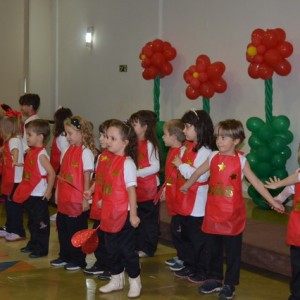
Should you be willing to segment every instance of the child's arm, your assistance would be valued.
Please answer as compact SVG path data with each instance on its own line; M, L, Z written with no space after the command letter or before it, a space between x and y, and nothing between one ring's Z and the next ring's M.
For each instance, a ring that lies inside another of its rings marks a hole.
M266 182L265 187L271 189L276 189L285 186L292 185L299 182L299 173L297 172L289 176L282 180L278 180L275 176L274 179L270 178L269 181Z
M294 194L294 190L293 186L286 186L282 192L275 197L273 198L276 200L280 201L281 203L285 202L288 197L293 194Z
M91 173L93 172L89 171L85 171L84 174L84 191L88 190L90 185L90 181ZM89 210L90 206L88 200L84 195L83 197L83 201L82 208L83 206L83 211L85 211Z
M13 166L23 167L21 166L25 165L23 163L19 163L18 161L19 151L17 148L15 148L11 150L12 155L13 159Z
M263 183L258 179L251 169L249 164L247 160L244 167L243 170L243 171L245 175L249 181L254 187L270 204L272 208L279 212L283 212L285 210L283 205L278 201L274 200L270 193L269 192L265 187Z
M94 194L95 186L95 182L93 182L93 184L88 189L84 191L84 196L87 200L91 199L93 192Z
M137 210L136 193L136 187L134 186L128 186L127 189L129 197L130 215L130 221L131 225L135 228L137 228L140 222L140 220L137 214Z
M199 166L191 176L180 189L180 191L184 193L196 182L199 177L210 169L209 163L209 159L208 159L200 166Z
M41 154L39 158L39 160L42 166L46 171L48 176L47 177L47 188L44 194L43 199L50 200L50 199L52 195L52 189L54 185L56 175L54 170L47 156L43 154Z

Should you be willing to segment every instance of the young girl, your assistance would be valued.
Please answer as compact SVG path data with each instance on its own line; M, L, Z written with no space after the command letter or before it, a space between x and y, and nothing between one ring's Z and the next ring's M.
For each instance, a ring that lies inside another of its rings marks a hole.
M200 290L201 293L207 294L219 291L219 299L232 299L235 293L235 285L239 284L240 262L241 258L242 236L246 222L246 210L242 193L242 179L244 175L261 195L273 206L279 210L283 210L283 206L274 200L263 184L254 174L244 156L234 149L241 144L245 138L244 130L241 121L231 119L222 121L215 127L214 133L216 138L216 144L219 150L214 152L194 173L191 177L181 188L185 193L200 175L210 170L210 176L208 196L202 230L209 234L208 249L210 256L210 271L208 275L208 281L205 281ZM223 272L223 248L225 248L226 262L227 267L224 282L224 286L222 288Z
M154 204L153 200L157 192L157 186L159 185L158 172L160 168L159 155L159 146L155 129L157 120L154 112L147 110L141 110L131 115L129 121L133 127L138 137L138 152L137 189L138 214L142 222L136 232L136 245L139 257L153 256L157 248L159 229L159 204Z
M114 154L111 164L103 179L101 224L100 227L104 232L104 237L108 254L110 268L112 276L110 282L98 290L103 293L107 293L124 288L124 270L129 274L129 286L128 298L138 297L141 291L140 268L138 255L135 251L135 242L134 231L141 221L137 215L136 190L136 168L135 164L137 152L137 137L132 127L127 125L120 121L113 121L107 131L108 138L107 143L108 150Z
M45 148L45 145L50 135L50 127L48 121L40 119L35 119L25 125L27 143L30 148L27 153L25 159L23 177L21 182L16 189L13 195L13 200L18 203L23 203L28 215L28 227L30 234L30 239L26 246L20 249L22 253L29 253L29 258L39 258L47 255L49 250L50 224L48 206L48 202L52 195L52 190L55 179L55 173L50 163L49 157Z
M176 194L175 207L181 228L182 236L182 258L184 262L185 268L179 271L175 272L175 276L181 278L185 278L194 283L201 283L206 279L207 271L207 262L206 247L207 235L201 230L207 197L209 172L205 172L192 187L187 195L180 192L179 187L192 175L196 168L202 164L210 155L214 146L213 125L211 118L204 110L190 110L184 114L181 120L185 125L184 131L187 141L185 151L181 158L178 156L173 160L173 164L179 169L179 175L176 183L178 192Z
M94 156L93 151L95 151L94 141L90 123L78 115L64 120L64 126L68 141L70 145L64 154L62 160L56 191L57 211L57 226L60 249L59 256L60 257L50 262L52 266L64 266L65 269L71 271L86 267L85 255L80 248L76 248L72 245L71 240L72 236L78 231L87 228L89 204L87 199L83 196L83 191L88 189L90 185L90 180L94 167Z
M0 237L4 237L8 241L15 241L25 239L25 231L23 225L23 209L21 204L12 201L12 196L16 188L22 179L23 171L24 156L22 142L20 135L20 120L21 116L20 113L14 111L10 111L9 116L2 117L0 124L1 135L4 142L2 156L2 169L1 192L5 200L6 216L7 218L5 227L0 230Z

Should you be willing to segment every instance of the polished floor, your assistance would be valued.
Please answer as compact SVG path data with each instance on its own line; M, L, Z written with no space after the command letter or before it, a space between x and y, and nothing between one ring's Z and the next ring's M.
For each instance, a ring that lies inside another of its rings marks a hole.
M51 232L50 251L48 256L43 258L33 259L29 258L27 254L20 253L19 249L25 245L26 241L6 242L5 239L0 239L0 300L25 300L29 299L34 300L49 300L68 299L75 300L83 299L90 300L97 299L118 300L127 299L128 281L124 290L105 295L99 293L98 288L107 282L98 280L96 276L87 276L81 271L66 271L60 268L54 268L50 266L49 261L57 257L58 251L57 235L54 221L51 224ZM141 263L142 271L141 275L143 288L142 293L139 299L151 300L170 299L178 300L202 298L206 300L218 299L217 294L207 295L200 295L198 292L198 286L185 280L175 278L173 274L163 262L168 258L174 256L175 252L173 248L160 242L156 255L154 257L141 259ZM254 269L246 266L241 270L240 283L236 290L236 295L234 299L247 300L283 300L288 298L289 292L289 278L269 273L258 269ZM3 203L0 203L0 225L4 225L5 217ZM94 260L93 255L89 255L86 260L90 266ZM16 261L20 263L5 269L5 267Z

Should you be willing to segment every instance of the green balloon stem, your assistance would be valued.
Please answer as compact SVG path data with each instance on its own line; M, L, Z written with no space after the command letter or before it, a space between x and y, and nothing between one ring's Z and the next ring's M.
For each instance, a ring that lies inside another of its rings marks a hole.
M154 80L154 112L155 112L157 116L157 119L159 122L160 118L160 105L159 101L160 95L160 76L157 76Z
M272 99L273 91L272 82L272 78L265 80L265 107L266 123L271 125L273 117L272 112Z
M209 98L207 98L203 97L202 102L203 100L203 110L207 112L209 115L210 113L210 102Z

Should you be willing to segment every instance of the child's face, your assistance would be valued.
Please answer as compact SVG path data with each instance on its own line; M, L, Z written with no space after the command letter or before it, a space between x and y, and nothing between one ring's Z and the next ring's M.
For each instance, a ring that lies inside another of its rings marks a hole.
M65 127L66 137L70 145L79 146L83 145L82 144L82 136L81 131L77 130L76 130L71 126L66 125Z
M101 149L106 149L107 147L107 132L103 133L104 132L100 132L99 135L99 141Z
M189 141L193 141L191 142L197 143L197 135L194 125L188 124L190 123L184 123L185 127L183 131L184 135L185 133L186 139Z
M33 147L39 147L43 145L43 135L39 134L38 134L31 129L29 128L30 129L26 129L26 138L28 146Z
M225 155L234 155L235 151L235 147L239 144L239 139L234 139L228 136L222 135L217 135L216 138L216 144L220 152L221 153Z
M174 135L170 135L169 131L167 130L169 129L163 128L163 133L164 133L162 137L163 140L166 147L173 147L176 141L176 136Z
M147 128L147 125L142 126L139 121L137 121L132 123L132 127L133 127L136 134L139 140L145 139L144 138Z
M32 105L21 105L20 108L22 115L26 117L33 113Z
M120 129L116 127L109 127L107 131L107 149L111 152L117 155L124 155L126 146L127 146L128 142L128 140L123 140L120 131Z

